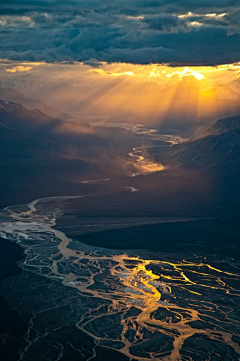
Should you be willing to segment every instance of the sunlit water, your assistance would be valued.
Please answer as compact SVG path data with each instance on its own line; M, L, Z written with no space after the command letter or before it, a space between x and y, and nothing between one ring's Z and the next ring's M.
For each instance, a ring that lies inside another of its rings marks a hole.
M156 148L160 146L156 144L159 142L170 143L170 145L180 144L185 142L189 139L176 135L171 135L159 134L158 131L159 130L146 128L142 125L138 124L131 128L133 134L142 135L148 137L157 143L154 145L140 147L136 147L131 150L133 151L127 154L133 162L134 167L136 171L130 175L133 177L141 175L146 175L151 174L162 171L168 168L168 166L162 164L155 161L147 152L148 148Z
M3 222L0 227L0 236L17 243L25 249L25 259L20 266L24 269L62 283L64 286L73 288L79 293L79 297L101 300L101 307L96 301L96 307L92 306L79 320L76 326L94 339L97 344L116 350L133 360L238 360L240 354L239 337L240 322L239 315L240 292L239 275L239 265L232 260L215 259L209 263L204 257L190 256L187 260L157 254L142 256L142 251L128 252L112 251L90 247L70 239L62 232L54 228L59 210L56 202L78 197L55 197L36 200L26 205L5 208L1 214ZM32 341L28 341L28 346L20 350L20 360L25 360ZM107 321L113 318L114 322L110 326ZM101 324L103 321L106 325L103 332Z
M158 163L148 157L143 156L142 149L146 149L146 147L142 147L144 148L133 148L132 152L128 153L129 157L133 160L133 164L136 171L130 175L133 177L141 175L146 175L162 171L166 169L167 167L160 163Z

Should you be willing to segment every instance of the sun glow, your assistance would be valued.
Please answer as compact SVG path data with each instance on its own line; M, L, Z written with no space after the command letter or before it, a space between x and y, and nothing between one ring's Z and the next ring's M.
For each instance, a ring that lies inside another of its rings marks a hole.
M202 26L203 24L197 21L194 21L186 23L191 26Z
M203 17L209 18L220 19L226 16L228 14L226 13L221 13L219 14L215 13L201 14L189 12L185 14L182 14L178 15L178 18L200 18L198 17L205 18Z
M5 83L13 83L13 87L19 84L18 90L23 89L26 96L42 97L41 89L48 89L48 84L61 84L57 88L47 92L44 101L71 114L73 108L76 115L80 114L82 122L90 117L96 117L101 122L110 122L112 118L116 122L147 124L155 125L165 121L188 122L202 122L208 119L217 119L239 113L240 85L239 79L240 73L240 63L227 64L216 66L171 66L167 64L149 64L145 65L139 64L115 63L109 64L105 62L97 63L98 67L93 67L87 64L77 62L73 64L63 63L56 64L46 63L31 63L2 60L0 64L1 80ZM29 83L29 89L25 88L26 71L28 77L33 81ZM31 84L39 84L33 90Z
M137 118L139 122L145 124L150 118L152 123L159 123L163 119L184 119L184 122L191 121L201 122L205 119L211 118L216 119L237 113L237 103L233 101L240 95L240 83L239 90L234 82L239 77L240 67L240 63L216 66L198 66L172 67L166 64L159 65L155 64L144 65L122 64L105 64L99 69L89 69L87 73L99 77L99 81L111 82L111 86L106 87L105 93L101 93L94 101L94 106L103 109L105 114L115 114L120 117L120 114L124 114L124 119L127 118L130 122ZM118 78L118 81L114 81L113 78ZM230 98L228 101L222 100Z
M177 71L166 75L167 77L171 77L175 75L177 75L179 78L179 80L183 80L181 79L185 76L193 76L195 79L200 80L204 79L206 77L203 74L197 71L195 71L187 67L185 67L183 71Z
M5 70L5 71L10 73L23 72L27 72L33 69L33 67L27 66L15 66L15 67L8 69Z
M103 69L89 69L89 73L93 73L112 76L118 77L125 76L133 76L135 75L134 72L130 71L125 71L121 72L121 70L119 73L117 69L112 71L106 71Z
M154 78L159 82L164 83L167 79L174 78L180 81L186 76L191 76L200 81L204 79L207 81L212 81L214 82L217 77L219 72L226 72L223 78L221 73L221 77L224 81L228 70L237 71L239 72L234 72L235 79L239 76L240 68L240 63L222 65L213 67L214 66L200 66L172 67L164 64L162 65L154 64L145 65L141 66L132 64L111 64L103 63L101 68L91 68L87 69L87 73L92 74L101 75L107 77L117 77L121 78L135 77L137 82L139 80L144 80Z

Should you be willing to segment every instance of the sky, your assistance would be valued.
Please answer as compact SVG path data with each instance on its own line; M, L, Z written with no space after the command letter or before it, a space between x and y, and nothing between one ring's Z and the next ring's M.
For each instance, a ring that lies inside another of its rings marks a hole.
M240 112L240 63L229 64L214 66L189 66L173 67L161 64L149 64L109 63L105 62L99 63L97 67L83 62L53 62L55 63L4 60L0 60L0 87L17 89L29 98L37 98L54 107L70 114L71 119L83 122L93 122L99 124L112 122L129 123L140 123L152 127L157 127L168 122L171 132L173 128L179 131L178 124L182 125L186 124L187 129L194 128L198 129L205 123L207 127L219 118L236 115Z
M70 0L66 1L58 0L1 0L0 9L0 58L20 61L43 62L73 62L78 61L97 67L99 62L145 64L160 64L167 63L172 66L187 65L217 65L238 62L240 58L240 0L130 0Z
M195 122L197 130L201 124L210 123L222 117L238 114L240 109L240 0L234 0L95 0L0 0L0 87L8 87L18 90L28 97L40 99L48 104L71 114L72 119L86 120L99 118L109 121L134 123L138 122L155 126L166 122L174 124Z

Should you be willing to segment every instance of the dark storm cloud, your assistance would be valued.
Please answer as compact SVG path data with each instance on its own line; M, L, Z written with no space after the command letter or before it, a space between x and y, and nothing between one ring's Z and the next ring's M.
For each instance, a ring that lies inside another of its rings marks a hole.
M0 41L1 45L0 57L18 60L43 61L51 62L62 61L80 61L97 66L98 61L117 62L147 63L196 64L216 64L240 61L240 7L239 0L201 0L197 1L181 0L161 0L157 1L145 0L88 0L84 1L40 0L1 0L0 11Z
M148 15L144 18L144 22L149 25L150 28L153 29L158 30L164 33L175 33L188 30L188 28L185 21L180 19L175 15L175 16L168 14L158 14L156 15Z

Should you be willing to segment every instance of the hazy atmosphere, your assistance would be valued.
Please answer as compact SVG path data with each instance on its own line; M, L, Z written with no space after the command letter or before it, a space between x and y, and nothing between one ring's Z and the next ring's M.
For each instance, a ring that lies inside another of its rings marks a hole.
M240 190L240 3L234 0L201 0L195 1L181 0L86 0L0 0L0 168L0 354L3 361L172 361L240 361L240 324L239 311L240 283Z

